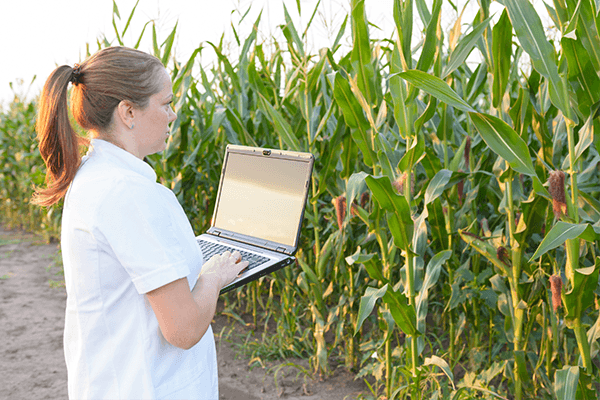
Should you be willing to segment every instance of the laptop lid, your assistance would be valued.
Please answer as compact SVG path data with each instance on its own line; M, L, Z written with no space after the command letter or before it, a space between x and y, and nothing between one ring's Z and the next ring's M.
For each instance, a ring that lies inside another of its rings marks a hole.
M308 193L314 159L313 154L307 153L249 147L236 145L227 145L214 212L208 233L232 239L290 255L296 252Z

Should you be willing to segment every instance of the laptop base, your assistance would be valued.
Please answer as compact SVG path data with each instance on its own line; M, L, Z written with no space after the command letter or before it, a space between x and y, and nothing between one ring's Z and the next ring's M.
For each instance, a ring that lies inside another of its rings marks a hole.
M288 257L254 274L248 276L242 279L235 281L221 289L220 294L223 294L237 288L242 286L250 282L258 279L270 273L278 270L295 262L296 258L294 257Z

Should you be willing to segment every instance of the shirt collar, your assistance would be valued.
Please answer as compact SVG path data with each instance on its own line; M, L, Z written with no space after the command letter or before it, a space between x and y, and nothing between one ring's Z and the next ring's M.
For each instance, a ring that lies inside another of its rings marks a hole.
M125 169L131 170L155 182L157 181L157 176L152 167L132 154L125 150L107 141L99 139L92 139L86 157L92 157L97 155L108 160L112 163Z

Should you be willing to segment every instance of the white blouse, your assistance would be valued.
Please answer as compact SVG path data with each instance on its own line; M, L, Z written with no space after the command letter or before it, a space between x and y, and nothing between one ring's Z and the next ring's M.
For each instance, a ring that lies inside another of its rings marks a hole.
M218 381L216 355L213 333L210 327L202 339L191 349L183 350L168 343L162 336L156 316L144 294L186 276L192 290L204 261L190 223L172 191L156 182L156 174L150 166L126 151L108 142L94 139L65 198L62 220L61 243L67 295L64 346L68 375L69 399L218 399Z

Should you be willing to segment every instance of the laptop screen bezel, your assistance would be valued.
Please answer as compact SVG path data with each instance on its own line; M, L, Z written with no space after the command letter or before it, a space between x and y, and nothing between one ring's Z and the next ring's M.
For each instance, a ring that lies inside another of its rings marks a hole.
M235 145L227 145L222 168L217 195L210 227L208 233L219 236L286 254L291 255L296 254L300 236L308 194L314 161L314 156L309 153L288 151L272 149ZM232 153L247 155L290 160L307 164L308 170L306 180L304 183L304 199L299 221L296 235L293 245L289 245L277 242L246 235L233 231L214 226L217 218L220 196L229 157Z

